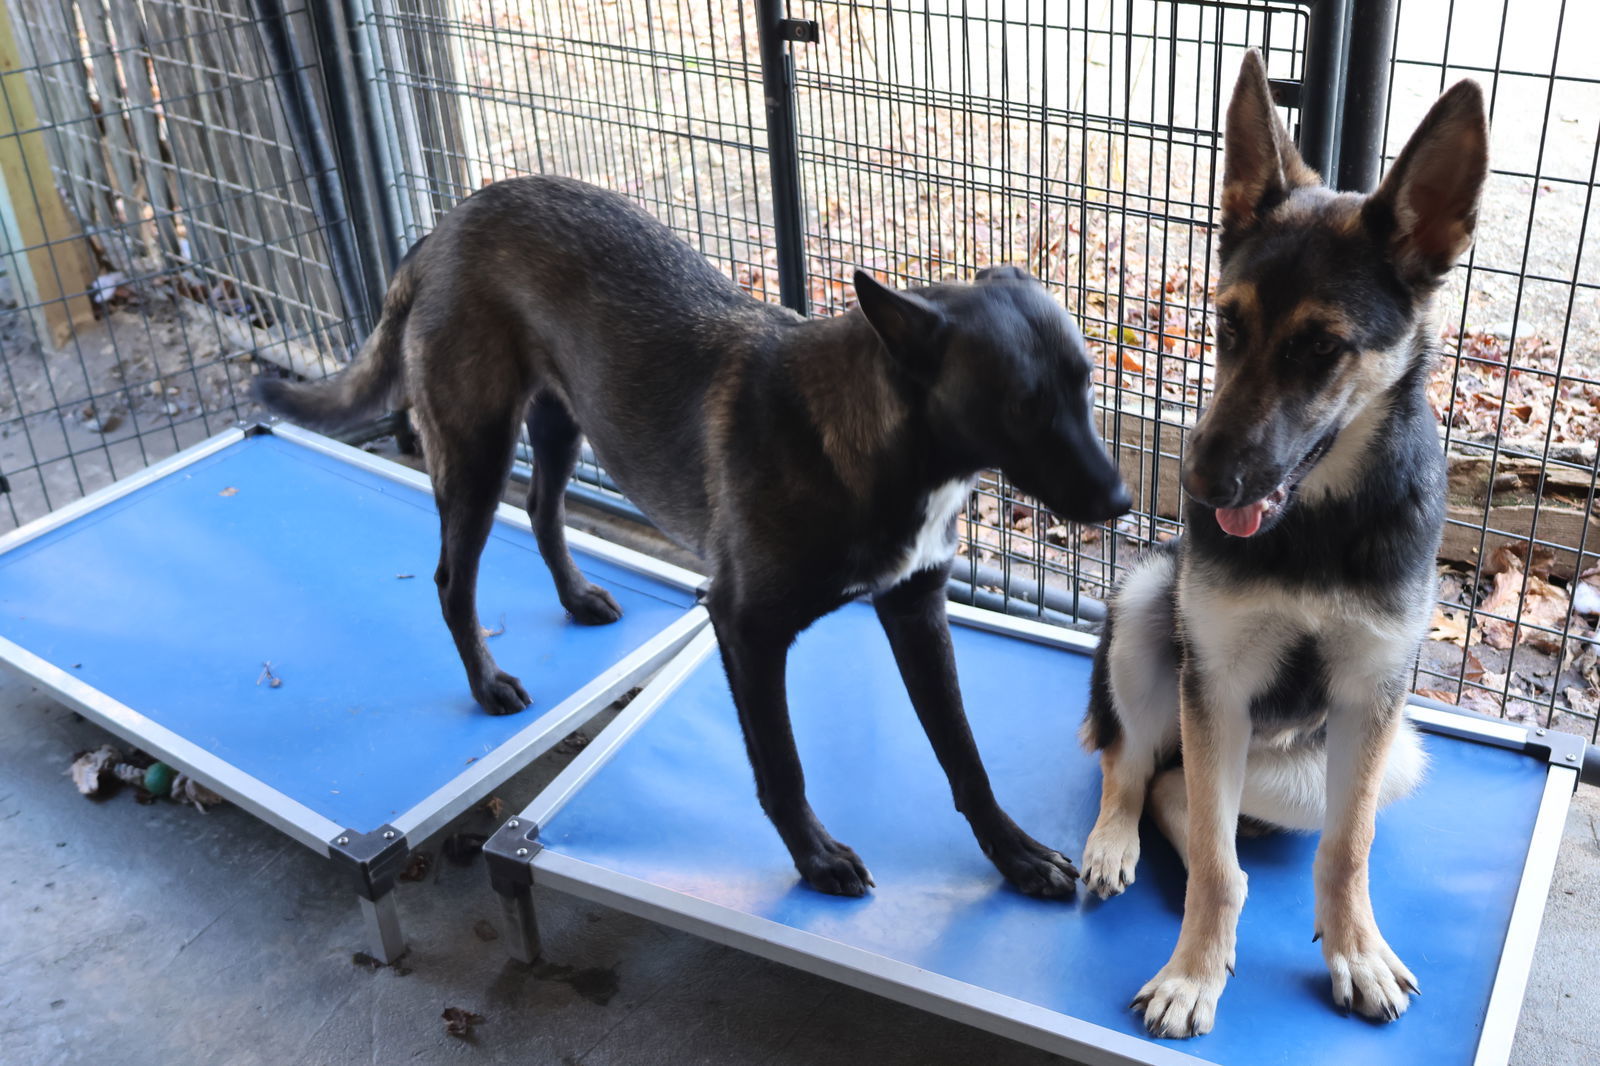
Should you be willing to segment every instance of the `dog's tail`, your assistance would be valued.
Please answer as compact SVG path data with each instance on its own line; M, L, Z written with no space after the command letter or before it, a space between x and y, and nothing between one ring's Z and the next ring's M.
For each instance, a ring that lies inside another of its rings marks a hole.
M398 266L385 295L381 317L352 364L324 382L294 382L284 378L257 378L254 389L257 400L272 411L307 428L338 431L377 415L392 404L403 385L402 332L416 292L418 278L417 257L425 237L412 246Z

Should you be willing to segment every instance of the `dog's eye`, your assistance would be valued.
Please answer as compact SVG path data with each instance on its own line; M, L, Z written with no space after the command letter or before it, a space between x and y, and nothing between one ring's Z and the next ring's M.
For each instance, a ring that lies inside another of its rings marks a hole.
M1331 357L1339 352L1344 347L1340 339L1329 334L1324 334L1315 338L1310 342L1309 349L1312 355L1321 358Z
M1216 329L1218 341L1231 344L1237 337L1237 320L1231 312L1225 311L1220 311L1218 316Z

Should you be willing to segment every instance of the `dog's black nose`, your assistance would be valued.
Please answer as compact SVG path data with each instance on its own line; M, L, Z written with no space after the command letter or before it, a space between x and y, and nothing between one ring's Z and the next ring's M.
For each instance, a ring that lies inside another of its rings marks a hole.
M1115 518L1127 513L1132 507L1132 497L1125 485L1119 484L1106 501L1108 512L1106 519Z
M1215 508L1232 506L1237 503L1242 489L1242 478L1237 473L1211 477L1191 467L1183 471L1182 480L1184 490L1196 501Z

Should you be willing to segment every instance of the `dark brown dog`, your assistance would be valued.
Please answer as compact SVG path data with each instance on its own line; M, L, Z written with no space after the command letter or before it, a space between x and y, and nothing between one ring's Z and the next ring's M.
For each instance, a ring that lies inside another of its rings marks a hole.
M536 462L527 508L563 604L580 623L606 623L620 614L613 598L579 574L564 541L563 493L585 434L612 477L659 528L706 559L713 577L708 600L763 805L808 882L826 892L859 896L872 881L855 852L830 837L810 809L788 719L784 660L794 636L819 617L863 593L872 597L921 720L984 852L1021 891L1051 897L1071 894L1075 869L1018 828L996 802L965 719L943 604L956 522L978 471L995 466L1065 517L1095 522L1124 512L1129 499L1091 421L1090 365L1079 331L1038 282L1010 266L983 271L976 282L897 292L858 272L859 311L813 321L749 297L662 225L619 196L576 181L532 176L489 185L456 207L396 271L380 323L356 364L326 386L263 381L262 400L298 422L324 427L342 426L403 400L415 416L438 499L444 543L436 576L443 612L477 700L491 713L515 713L530 702L518 680L497 668L485 645L474 605L478 561L508 472L518 427L526 422Z

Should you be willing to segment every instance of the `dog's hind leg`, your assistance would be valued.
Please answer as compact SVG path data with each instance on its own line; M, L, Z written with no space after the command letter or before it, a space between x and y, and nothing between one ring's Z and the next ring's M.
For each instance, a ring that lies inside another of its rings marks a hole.
M1074 893L1077 871L1063 855L1031 838L997 803L964 712L945 608L947 572L943 567L923 571L874 597L874 604L918 717L948 778L957 810L965 815L983 851L1012 885L1026 894L1041 897L1067 897Z
M1353 1008L1369 1018L1394 1020L1409 1007L1409 994L1418 991L1415 977L1391 949L1378 929L1369 894L1368 864L1376 814L1384 789L1389 765L1405 766L1415 736L1394 744L1397 729L1406 729L1400 699L1382 697L1371 707L1349 705L1333 708L1328 721L1328 798L1326 822L1315 862L1316 929L1331 976L1334 1004L1342 1009Z
M788 849L798 871L813 888L833 895L862 896L873 883L869 872L854 850L832 838L813 812L806 797L803 772L790 725L785 676L788 649L798 627L774 625L771 611L738 604L728 583L712 582L708 604L756 783L758 799Z
M1298 831L1316 831L1323 823L1325 784L1325 759L1320 745L1299 744L1286 749L1254 749L1248 756L1244 786L1240 800L1241 833L1247 836L1252 822L1256 829L1280 828ZM1154 822L1188 866L1188 823L1187 788L1184 768L1178 765L1159 774L1150 786L1149 803Z
M534 458L533 472L527 498L527 508L541 553L556 585L559 600L576 622L592 625L612 623L621 617L621 608L608 591L587 581L571 557L565 534L565 489L575 467L580 451L580 429L563 401L551 393L541 392L535 397L528 410L526 422Z
M509 471L520 412L493 413L470 424L443 426L432 408L420 403L415 409L437 501L441 523L441 554L435 577L443 614L464 665L474 698L491 715L514 713L528 707L532 701L517 678L498 669L487 647L476 606L476 588L480 557L489 535L502 488ZM459 419L465 412L451 411Z

